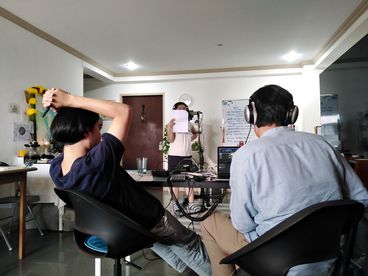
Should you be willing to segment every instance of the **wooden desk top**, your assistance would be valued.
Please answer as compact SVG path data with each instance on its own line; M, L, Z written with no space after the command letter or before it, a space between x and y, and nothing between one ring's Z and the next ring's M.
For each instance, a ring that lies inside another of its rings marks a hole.
M26 179L27 172L37 170L37 168L29 167L19 167L11 166L9 167L0 167L0 184L6 184L18 181L23 181L21 180Z
M24 172L33 171L37 170L37 168L31 167L24 167L12 166L8 166L6 167L0 167L0 175L11 174L9 173L20 172Z

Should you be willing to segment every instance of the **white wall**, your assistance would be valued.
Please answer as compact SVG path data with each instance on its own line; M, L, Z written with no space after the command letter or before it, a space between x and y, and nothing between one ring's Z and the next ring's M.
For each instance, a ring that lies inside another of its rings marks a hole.
M43 40L1 17L0 18L0 28L1 32L0 47L0 93L1 97L0 106L0 123L1 127L0 136L0 160L12 164L16 155L18 149L23 148L24 142L13 142L13 126L14 122L19 122L26 117L19 114L8 113L8 107L9 103L13 103L20 104L21 112L25 111L25 103L24 89L30 86L37 85L42 85L46 87L62 87L76 94L82 95L83 91L83 65L81 61L62 50Z
M248 98L255 90L264 85L273 83L280 85L289 90L294 96L295 102L300 108L300 116L297 123L297 129L312 132L315 125L319 125L319 89L318 72L306 67L299 70L294 70L287 73L283 70L261 71L256 71L233 74L213 74L209 77L175 80L168 79L129 83L116 83L90 90L86 96L116 100L120 100L120 94L135 94L164 93L164 122L168 121L171 115L171 107L178 99L181 94L186 93L192 95L194 100L191 109L203 111L204 115L204 138L205 154L216 162L216 147L220 144L221 104L222 99L241 99ZM3 129L0 133L1 152L0 159L6 162L12 163L17 150L23 146L24 142L13 142L13 123L22 121L22 115L8 113L8 103L22 103L22 113L25 106L24 91L26 87L39 84L48 87L60 87L79 95L83 95L83 65L81 61L74 57L3 18L0 18L0 27L2 31L2 38L0 42L1 59L0 66L1 97L0 108L0 122Z
M297 73L280 73L280 70L275 70L271 73L264 74L260 71L254 72L245 72L243 76L229 77L224 77L220 74L216 77L186 80L171 80L134 83L123 83L109 84L102 88L100 83L93 88L89 87L88 92L85 92L85 96L120 101L122 95L135 95L157 93L164 93L164 122L167 123L171 118L171 109L174 103L178 101L181 94L187 93L193 97L193 103L190 109L202 111L204 115L203 124L205 158L207 162L209 157L212 162L217 162L216 149L221 143L220 131L222 115L222 100L227 99L248 99L253 92L262 86L269 84L276 84L281 86L288 90L293 94L295 102L300 108L300 116L296 125L297 129L312 132L314 127L320 124L319 91L319 85L318 72L307 67Z

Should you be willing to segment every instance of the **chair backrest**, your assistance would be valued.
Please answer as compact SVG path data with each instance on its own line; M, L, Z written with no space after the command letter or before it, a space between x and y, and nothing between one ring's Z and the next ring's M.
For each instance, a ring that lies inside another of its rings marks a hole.
M321 261L341 256L341 236L345 234L346 239L342 264L344 273L346 271L348 262L350 258L356 227L364 212L364 207L361 203L351 200L336 200L316 204L306 208L291 216L246 246L220 261L224 264L229 263L236 264L244 270L252 275L256 275L269 276L273 275L278 276L285 275L290 268L297 265Z
M112 258L122 258L132 254L137 251L150 246L161 239L132 220L110 206L104 203L100 200L86 194L67 189L55 188L55 193L75 211L75 239L78 246L84 252L96 255L96 252L89 249L84 245L85 239L92 235L98 236L107 243L108 250L107 254L100 253L101 255Z

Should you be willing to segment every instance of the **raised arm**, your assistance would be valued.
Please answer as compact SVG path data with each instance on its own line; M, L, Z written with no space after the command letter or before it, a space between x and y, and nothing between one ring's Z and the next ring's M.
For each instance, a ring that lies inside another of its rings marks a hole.
M195 140L198 136L198 133L194 126L192 126L191 129L192 136L191 137L191 141Z
M174 142L175 138L175 133L173 131L173 127L175 123L175 119L173 119L175 118L171 119L167 126L168 139L170 143Z
M43 107L50 107L54 110L59 110L65 107L70 107L84 109L94 112L112 119L111 124L107 132L113 135L122 142L126 139L130 124L131 118L131 109L128 105L121 103L106 100L96 99L72 95L60 89L54 88L47 90L43 97Z

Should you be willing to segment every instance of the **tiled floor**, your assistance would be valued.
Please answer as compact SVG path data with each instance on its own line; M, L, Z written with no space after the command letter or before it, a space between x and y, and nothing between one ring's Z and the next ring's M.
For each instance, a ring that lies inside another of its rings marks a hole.
M9 253L3 244L0 249L1 258L0 261L0 275L13 276L27 275L32 276L51 276L94 275L94 259L80 252L74 243L72 232L50 232L41 238L36 230L27 230L27 244L26 255L23 261L17 261L17 250ZM149 249L144 250L145 258L141 251L131 257L131 261L143 268L142 272L133 267L127 267L122 264L123 275L168 275L173 276L178 274L161 260L154 257ZM102 275L113 275L113 261L109 259L102 259ZM12 235L12 241L14 245L16 241L16 235Z
M1 236L0 238L0 276L86 276L94 275L94 259L80 252L75 245L72 232L58 232L52 231L46 232L44 237L41 238L37 230L27 230L26 237L26 251L24 261L18 261L17 242L17 232L12 233L9 237L14 249L14 252L9 252ZM179 274L170 267L163 260L156 258L148 248L131 256L131 261L143 268L141 271L133 267L122 265L123 275L127 275L137 276L142 275L157 276L196 275L192 273ZM368 248L368 225L366 220L361 226L358 231L355 247L359 254L355 259L357 262L355 268L355 272L350 275L363 276L368 275ZM102 259L102 276L109 275L113 275L113 261L109 259ZM192 226L187 218L182 217L178 219L184 224L199 232L199 225L196 221ZM224 199L224 203L219 204L216 210L229 211L228 206L229 194ZM169 206L169 197L168 193L164 193L163 200L165 206Z
M60 232L52 231L46 232L44 237L41 238L37 230L27 230L26 237L26 251L24 261L18 261L17 242L17 232L12 233L9 237L14 249L13 252L9 252L1 236L0 238L0 276L75 276L94 275L94 259L80 252L75 245L72 232ZM170 267L162 260L154 256L150 249L146 249L131 256L131 261L143 268L141 271L133 267L126 266L122 264L123 275L153 275L157 276L196 275L193 273L179 274ZM114 264L113 260L107 259L102 259L102 271L101 275L113 275L113 268ZM195 229L197 232L199 229L199 223L195 222L193 226L188 219L182 217L178 219L185 225ZM170 198L168 193L165 193L163 198L164 206L170 208L169 202ZM219 205L217 209L222 210L228 210L228 204L224 203Z

